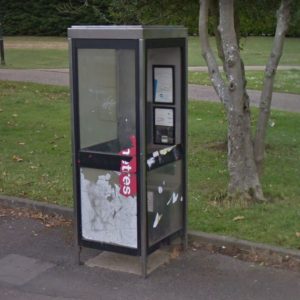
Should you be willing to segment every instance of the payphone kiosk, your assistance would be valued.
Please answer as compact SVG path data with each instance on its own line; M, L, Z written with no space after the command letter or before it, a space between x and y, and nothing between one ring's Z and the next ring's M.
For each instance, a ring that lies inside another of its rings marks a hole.
M169 241L176 236L180 236L184 245L187 239L186 225L187 219L187 183L186 168L187 164L186 115L187 110L186 61L187 31L184 27L170 26L72 26L68 31L70 50L70 67L72 94L73 155L76 234L78 247L88 247L134 255L141 257L142 274L147 275L147 255L153 252L164 241Z

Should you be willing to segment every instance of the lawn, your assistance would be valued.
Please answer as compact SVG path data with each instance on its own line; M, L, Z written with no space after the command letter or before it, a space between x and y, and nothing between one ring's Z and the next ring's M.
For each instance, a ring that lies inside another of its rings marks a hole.
M0 82L0 126L1 130L0 143L1 154L0 163L0 192L5 194L18 196L70 206L71 202L71 178L70 137L69 122L70 118L69 111L69 93L67 88L63 88L33 84L11 83Z
M300 240L295 233L300 231L299 219L300 215L300 187L299 183L300 173L300 136L299 132L300 124L299 114L276 111L271 113L276 126L269 128L266 167L263 184L266 194L272 201L263 205L255 205L248 209L226 208L221 206L218 201L226 190L228 176L226 166L226 154L224 144L226 137L226 122L224 112L220 104L190 101L189 106L189 226L192 229L229 235L246 239L294 248L300 248ZM70 138L69 93L68 88L25 83L0 82L0 126L1 130L0 143L1 154L0 163L0 194L29 198L72 207L72 198ZM238 221L233 221L236 216L243 217Z
M68 51L61 49L39 49L33 48L35 49L8 49L5 53L5 59L6 63L5 68L14 69L52 69L67 68L69 67L68 62Z
M58 37L7 37L4 39L7 68L64 68L68 67L67 49L68 47L66 38ZM241 54L244 60L245 65L265 65L269 56L272 45L273 37L248 37L241 40L242 49ZM281 65L300 65L300 38L286 38L285 43L284 52L280 62ZM201 54L199 42L199 37L189 37L188 57L190 66L206 66ZM213 49L216 49L214 39L210 38Z
M291 69L293 70L283 70L277 71L275 78L274 91L279 92L291 93L300 94L300 70ZM264 77L264 71L246 71L247 88L261 91ZM189 72L189 83L195 84L206 85L211 85L211 81L207 72Z
M273 41L273 37L249 37L241 39L241 48L242 46L241 55L245 65L265 65L269 57L272 46ZM286 38L284 46L283 54L280 61L280 65L300 65L300 38ZM191 66L206 66L205 62L201 55L199 37L190 37L189 40L189 48L188 46L189 64ZM214 38L210 38L210 43L216 54L216 49L215 42ZM219 63L221 65L220 60Z
M28 36L30 37L21 36L19 37L8 37L4 39L5 47L5 56L6 64L5 68L24 69L38 69L61 68L68 68L68 48L67 39L62 37L42 37Z

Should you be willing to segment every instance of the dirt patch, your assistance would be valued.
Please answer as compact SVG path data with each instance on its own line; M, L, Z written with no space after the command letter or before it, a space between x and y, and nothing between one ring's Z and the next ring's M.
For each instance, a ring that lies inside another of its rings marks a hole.
M274 252L270 250L263 250L253 249L249 250L241 249L236 246L217 246L213 244L209 243L202 243L197 241L193 241L190 245L193 251L197 251L199 249L205 250L211 253L217 253L233 257L240 260L245 261L251 262L263 266L268 266L276 268L292 270L293 271L300 272L300 259L287 255L283 255Z
M44 214L41 212L36 210L32 210L24 208L10 208L2 206L0 206L0 218L3 217L24 218L31 218L40 221L46 228L50 228L60 226L65 226L70 227L72 223L72 221L56 214L51 215L49 214Z
M227 146L227 141L223 142L216 142L205 144L204 146L206 149L210 149L216 151L222 152L226 152L227 150L228 144Z

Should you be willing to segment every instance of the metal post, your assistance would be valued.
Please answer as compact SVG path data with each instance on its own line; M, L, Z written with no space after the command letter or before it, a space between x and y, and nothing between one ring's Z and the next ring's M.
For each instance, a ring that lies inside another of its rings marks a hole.
M74 78L73 70L74 66L73 65L73 52L72 39L68 38L69 48L69 79L71 95L71 103L72 101L71 110L71 123L72 133L71 137L72 151L72 157L73 179L73 205L74 209L73 218L74 240L75 247L74 252L75 260L78 265L82 265L83 263L81 257L82 248L79 244L78 237L78 220L77 201L78 203L77 194L77 186L76 165L76 161L74 149L75 149L75 142L76 136L75 138L74 117L75 114L74 109L73 84L73 76Z
M5 61L4 48L4 43L2 29L2 25L0 22L0 47L1 61L1 65L5 65Z
M184 152L185 154L183 160L183 173L184 183L183 181L184 189L184 208L183 233L182 240L183 250L187 250L188 245L187 222L188 200L187 182L188 180L187 164L188 146L187 138L188 126L188 113L187 115L188 107L188 94L187 90L188 74L187 70L188 60L188 55L187 57L188 51L187 40L185 37L185 44L181 51L182 51L181 56L181 63L183 64L182 73L183 78L182 79L182 84L181 88L185 89L181 92L184 102L182 105L183 109L182 120L182 126L184 126L184 131L183 129L184 135L183 139L184 141Z
M140 183L140 208L140 212L141 220L140 218L141 228L140 232L141 236L141 272L143 277L146 278L147 276L147 213L146 198L145 183L146 175L145 162L146 150L145 143L146 145L145 136L145 60L146 62L145 53L145 42L142 38L139 41L139 102L139 106L140 110L139 112L140 134Z

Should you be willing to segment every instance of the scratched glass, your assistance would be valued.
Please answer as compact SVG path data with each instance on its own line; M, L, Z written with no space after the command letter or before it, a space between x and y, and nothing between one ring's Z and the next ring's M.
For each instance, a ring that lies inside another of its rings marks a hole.
M112 153L118 153L122 150L131 146L130 140L130 136L135 135L136 128L135 119L135 52L131 49L78 49L79 114L80 130L80 145L82 150Z
M182 173L182 161L176 161L153 170L149 171L147 175L147 200L148 222L148 242L150 247L167 236L181 229L183 224L183 219L182 215L183 203L181 175Z

